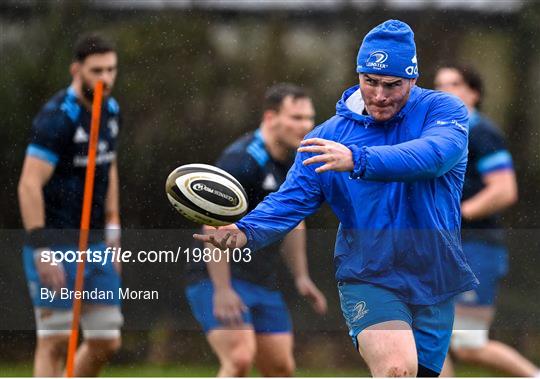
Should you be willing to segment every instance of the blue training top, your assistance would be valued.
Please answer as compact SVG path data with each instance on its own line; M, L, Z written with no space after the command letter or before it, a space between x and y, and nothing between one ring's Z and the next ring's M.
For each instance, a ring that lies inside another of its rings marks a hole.
M45 207L46 229L71 229L78 230L80 226L86 167L88 160L88 147L90 131L91 114L77 99L74 91L71 87L55 94L44 106L34 119L28 148L26 154L48 162L55 167L52 176L43 188ZM97 152L93 199L90 225L92 229L103 229L105 221L105 201L108 187L110 163L116 158L116 144L120 123L120 113L118 103L110 97L103 102Z
M460 244L460 201L467 159L468 112L462 102L448 94L414 87L406 104L392 119L379 124L370 116L362 114L364 107L358 85L347 90L337 105L337 114L310 133L306 138L322 138L338 142L352 149L355 167L353 172L326 172L318 175L314 170L318 165L303 166L302 162L315 154L299 153L280 190L270 195L237 224L248 238L248 247L256 250L274 241L293 228L303 219L317 210L323 201L327 201L340 221L336 242L334 259L337 281L366 282L393 290L405 301L411 304L426 305L435 304L474 287L478 282L465 260Z
M473 111L470 116L469 127L469 152L462 201L473 197L485 188L484 177L494 172L505 170L513 170L513 164L512 157L506 146L504 137L500 130L488 119L477 111ZM472 221L463 220L462 229L462 237L464 241L478 240L499 245L504 243L505 233L501 226L500 220L501 216L497 213L481 219Z

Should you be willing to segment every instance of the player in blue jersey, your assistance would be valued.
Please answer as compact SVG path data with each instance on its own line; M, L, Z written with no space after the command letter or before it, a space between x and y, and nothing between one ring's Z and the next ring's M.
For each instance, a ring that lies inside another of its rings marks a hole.
M337 114L319 126L306 137L284 184L237 223L194 237L221 247L247 247L255 251L278 238L293 228L304 218L316 211L324 200L330 205L340 222L335 249L334 259L342 310L353 342L374 376L437 376L440 372L449 346L454 314L454 296L475 287L477 280L466 262L460 243L460 200L467 159L468 112L463 103L454 96L417 87L418 67L413 32L409 26L401 21L389 20L371 30L363 40L357 59L358 85L346 90L337 106Z
M104 96L96 160L94 191L90 226L92 230L109 231L90 235L89 246L91 250L105 251L106 246L118 247L120 224L116 148L120 122L119 105L110 95L117 75L117 55L112 43L97 35L89 35L79 38L74 50L74 60L70 67L72 82L68 88L60 91L47 102L34 119L18 188L19 201L23 224L27 234L23 254L25 271L34 308L37 333L34 372L35 376L62 376L72 318L72 299L68 299L69 290L73 290L77 262L60 262L56 266L47 261L45 251L77 251L88 150L93 89L98 79L104 82ZM123 322L118 296L111 299L83 300L81 323L84 339L77 353L74 376L96 376L103 365L120 346L120 328ZM110 262L106 264L86 262L84 278L84 290L110 291L117 295L120 284L120 268Z
M294 277L298 292L312 301L313 308L319 313L326 312L326 299L310 279L307 267L305 229L302 222L295 231L286 236L282 244L277 243L270 245L245 261L235 262L210 262L207 269L205 262L189 264L186 273L187 288L186 293L194 315L207 335L207 339L220 361L219 376L247 376L254 362L263 376L291 376L294 372L293 342L292 327L289 312L276 283L277 271L281 269L279 258L280 249ZM314 110L310 97L300 88L291 84L281 83L271 87L266 91L261 124L259 129L242 137L226 148L215 164L236 177L245 189L251 210L269 194L277 190L284 181L300 142L314 126Z
M466 362L475 363L502 370L511 376L532 376L540 374L539 369L509 346L500 342L489 339L488 332L494 316L496 295L498 283L508 270L507 253L504 241L504 232L500 224L500 213L517 201L517 184L512 159L500 130L478 110L483 98L483 83L481 77L472 67L464 65L448 65L440 68L436 73L435 82L436 89L450 93L460 98L469 109L469 156L462 199L462 236L464 252L473 271L480 281L480 286L459 296L456 308L455 327L451 343L452 351L455 357ZM454 376L451 360L447 359L443 375Z

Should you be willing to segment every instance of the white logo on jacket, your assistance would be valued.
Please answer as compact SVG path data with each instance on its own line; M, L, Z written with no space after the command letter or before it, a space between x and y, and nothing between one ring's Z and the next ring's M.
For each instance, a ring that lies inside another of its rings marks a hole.
M369 311L365 302L364 301L360 301L354 306L353 311L355 312L355 316L353 317L352 322L357 321L365 316Z

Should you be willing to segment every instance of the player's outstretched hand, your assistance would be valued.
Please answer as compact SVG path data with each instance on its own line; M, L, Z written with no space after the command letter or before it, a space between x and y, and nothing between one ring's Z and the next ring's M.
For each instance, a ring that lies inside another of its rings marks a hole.
M241 327L244 323L242 313L247 312L247 308L238 295L232 288L222 288L216 287L213 299L214 309L214 316L223 324L230 327Z
M231 224L213 229L204 228L205 234L194 234L193 237L197 240L207 243L209 243L222 250L238 248L244 247L247 243L247 238L245 234L237 228L235 224Z
M298 149L299 152L309 152L319 154L303 161L304 166L317 163L325 163L314 170L318 173L326 172L330 170L337 171L352 171L354 168L354 164L351 150L345 146L337 142L319 138L312 138L301 141L301 145Z
M295 279L297 289L299 294L307 298L311 303L314 310L319 314L325 314L327 311L327 300L323 294L312 281L309 277L300 277Z

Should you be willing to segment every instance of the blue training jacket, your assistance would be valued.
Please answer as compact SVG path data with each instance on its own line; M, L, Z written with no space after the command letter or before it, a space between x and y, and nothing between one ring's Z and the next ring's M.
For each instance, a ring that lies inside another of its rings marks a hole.
M301 163L314 153L298 153L294 164L279 191L271 194L252 211L236 224L248 237L248 247L255 251L278 239L293 228L303 219L316 211L323 201L327 201L340 221L335 248L336 280L347 282L365 282L391 289L408 304L431 305L445 300L458 293L473 289L478 282L466 262L461 248L460 231L461 218L460 201L467 160L468 111L460 100L445 93L414 87L406 104L391 120L381 123L362 113L364 106L358 85L347 90L337 105L337 114L313 130L306 138L316 137L339 142L353 150L354 172L326 172L318 175L314 170L319 164L305 166Z

